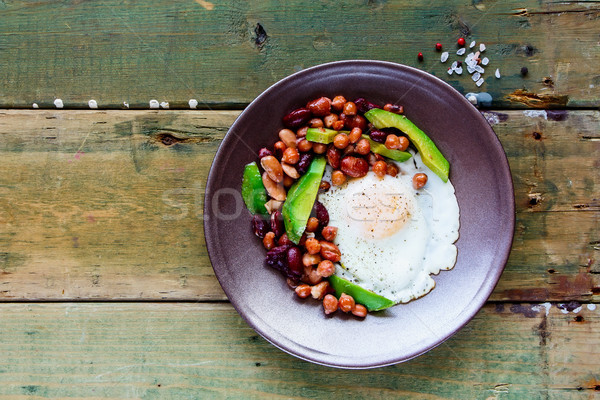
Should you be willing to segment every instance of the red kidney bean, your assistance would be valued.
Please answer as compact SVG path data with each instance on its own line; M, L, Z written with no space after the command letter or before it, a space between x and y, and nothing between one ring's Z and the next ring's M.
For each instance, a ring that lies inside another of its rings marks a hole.
M288 238L287 233L283 233L279 239L277 243L279 246L284 245L291 245L295 244Z
M317 200L314 205L312 214L314 214L319 221L320 226L323 227L327 226L329 223L329 214L327 210L323 204Z
M329 146L327 153L327 160L329 164L332 168L337 169L339 168L341 155L341 151L336 148L332 145Z
M318 116L322 117L330 114L332 100L326 97L322 97L317 99L316 99L309 102L306 107L311 111L314 116Z
M274 232L276 237L279 237L285 232L284 223L281 211L277 210L271 214L270 223L271 227L271 231L273 231Z
M354 116L345 118L345 123L346 129L351 130L354 128L360 128L364 132L367 128L367 122L366 118L361 115L356 115Z
M303 269L302 258L302 254L298 247L292 245L287 251L287 262L289 270L291 273L299 277L302 275Z
M307 172L313 158L313 154L309 152L310 153L304 153L300 154L300 157L298 162L296 165L296 169L299 174L302 175Z
M348 156L343 158L341 162L341 168L342 172L348 176L356 178L365 176L368 172L369 168L367 161L362 158L352 156Z
M269 232L269 228L266 222L259 216L258 215L254 215L252 219L252 225L253 231L256 236L260 238L264 238L267 233Z
M372 140L379 143L385 143L388 133L382 130L374 129L372 129L369 135Z
M258 157L262 159L264 157L273 155L271 151L265 147L259 150Z
M356 105L359 112L363 114L370 110L374 108L381 108L381 107L375 104L370 102L364 98L359 98L354 101Z
M307 108L300 108L290 112L290 113L283 117L283 123L286 127L291 128L298 128L308 122L312 116L311 111Z
M267 252L266 257L266 264L282 272L287 274L288 269L287 260L287 252L290 246L285 245L276 247L275 247Z

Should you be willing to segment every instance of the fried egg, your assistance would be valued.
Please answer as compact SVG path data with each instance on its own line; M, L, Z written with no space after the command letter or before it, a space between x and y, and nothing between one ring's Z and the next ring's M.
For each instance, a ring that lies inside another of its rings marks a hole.
M442 270L452 269L456 261L457 253L455 243L459 235L459 209L454 188L449 180L445 183L422 163L419 153L405 163L397 163L401 172L395 177L387 175L381 179L371 171L365 177L350 179L342 186L333 187L327 192L318 196L329 212L331 226L339 227L335 242L341 252L341 263L336 268L336 274L397 303L404 303L423 296L433 289L436 284L430 274L437 274ZM417 190L412 187L412 177L419 172L427 173L428 181L424 188Z

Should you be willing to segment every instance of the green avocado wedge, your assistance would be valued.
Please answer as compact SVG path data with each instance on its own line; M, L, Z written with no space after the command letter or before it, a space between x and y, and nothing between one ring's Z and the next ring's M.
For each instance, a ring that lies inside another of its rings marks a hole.
M390 307L395 304L393 301L361 287L351 282L336 275L332 275L328 279L335 292L336 297L339 298L343 292L353 297L356 303L364 305L368 311L379 311Z
M420 129L406 117L403 115L396 114L380 109L374 108L365 113L365 117L378 129L391 127L396 128L407 134L411 141L420 153L424 164L428 167L445 182L448 182L449 168L449 163L442 154L431 139Z
M367 135L362 135L362 138L368 140L370 144L370 148L373 153L376 153L393 160L398 162L402 162L406 161L412 157L411 153L403 151L392 149L388 149L384 144L378 143L374 141Z
M317 157L312 162L308 170L289 190L285 201L282 207L282 214L284 221L286 232L291 241L298 244L302 236L314 205L325 169L326 161L324 157Z
M330 129L324 128L308 128L305 139L312 142L327 144L332 143L336 135L340 133L350 133L347 131L338 131Z
M261 175L256 162L251 162L245 166L243 173L241 193L245 204L251 214L257 214L266 215L267 211L264 204L267 202L267 197L266 190L263 184Z

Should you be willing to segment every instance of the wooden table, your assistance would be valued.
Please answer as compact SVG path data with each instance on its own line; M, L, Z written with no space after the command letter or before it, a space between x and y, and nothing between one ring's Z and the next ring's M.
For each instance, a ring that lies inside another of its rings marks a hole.
M132 398L155 399L210 398L395 398L510 399L591 399L600 396L600 231L600 112L600 5L594 1L347 1L262 1L142 0L127 2L64 0L35 1L0 1L0 296L0 396L13 399L66 398ZM439 41L452 52L459 36L486 43L491 71L499 68L503 78L495 80L488 71L483 89L493 94L493 107L484 113L503 144L512 169L517 208L514 245L508 265L488 304L460 333L436 349L403 365L364 371L337 370L303 362L273 347L247 326L229 304L211 270L202 233L203 192L209 166L221 139L243 107L270 84L300 69L328 61L357 58L387 60L412 65L440 76L463 93L477 89L466 74L449 76L433 46ZM197 99L199 110L190 110L189 99ZM424 52L424 62L417 62L417 52ZM89 101L94 99L99 109L90 109ZM161 109L149 109L153 99Z

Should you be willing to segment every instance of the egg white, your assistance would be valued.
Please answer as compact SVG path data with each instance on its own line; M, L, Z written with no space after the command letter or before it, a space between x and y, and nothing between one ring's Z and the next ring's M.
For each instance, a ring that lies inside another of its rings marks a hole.
M451 181L445 183L422 163L420 155L416 155L405 163L397 163L401 171L395 178L388 175L381 179L371 171L363 178L349 179L347 183L338 187L333 187L327 192L319 195L319 199L329 211L330 225L339 227L335 242L341 250L341 265L337 266L336 274L397 303L404 303L423 296L434 288L435 282L430 275L453 268L458 253L454 243L458 239L459 221L459 207ZM419 172L427 173L428 181L424 188L416 191L412 186L412 176Z

